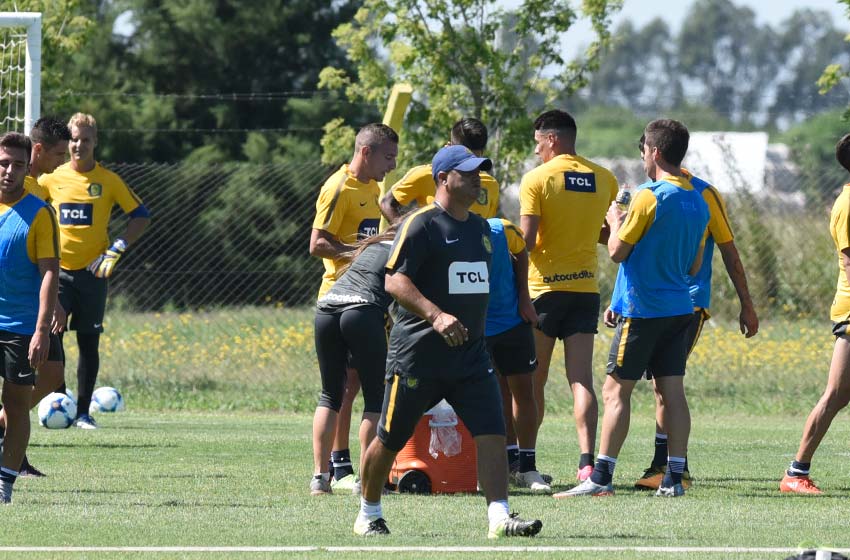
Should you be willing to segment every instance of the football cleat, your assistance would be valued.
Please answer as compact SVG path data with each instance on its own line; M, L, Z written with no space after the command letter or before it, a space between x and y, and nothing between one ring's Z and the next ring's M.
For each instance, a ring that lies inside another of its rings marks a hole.
M664 475L666 471L666 466L657 466L653 465L646 469L641 478L636 481L635 488L657 490L660 486Z
M87 430L93 430L98 428L97 424L91 415L87 414L82 415L78 416L74 423L76 427Z
M312 496L316 496L320 495L331 494L332 490L330 480L325 480L320 474L315 476L311 479L310 486L310 492Z
M10 504L12 501L12 497L13 483L7 482L0 479L0 504Z
M28 460L26 454L23 459L21 468L19 470L19 476L26 477L44 477L47 475L42 472L30 464Z
M550 485L546 483L538 471L529 471L527 472L521 472L516 474L515 477L516 484L520 487L529 489L534 493L551 493L552 490Z
M554 494L553 497L557 499L568 498L582 496L592 496L596 497L613 496L614 492L613 484L601 485L597 484L589 478L573 488L569 490Z
M786 473L779 485L780 491L786 493L793 493L809 495L819 495L823 493L808 476L791 476Z
M518 517L518 514L514 513L489 527L488 538L493 539L497 539L505 537L532 537L538 534L542 528L542 521L538 520L527 521Z
M331 481L331 486L333 490L337 491L342 490L351 492L354 490L357 480L354 474L350 474L345 476L338 480L335 479Z
M674 484L674 485L670 487L659 486L658 490L657 490L655 495L658 497L679 497L685 495L685 490L682 483Z
M381 517L372 520L359 514L354 525L354 533L361 536L368 536L389 535L390 531L387 526L385 520Z
M577 471L576 479L580 482L582 482L590 478L593 472L593 465L587 465L581 468Z

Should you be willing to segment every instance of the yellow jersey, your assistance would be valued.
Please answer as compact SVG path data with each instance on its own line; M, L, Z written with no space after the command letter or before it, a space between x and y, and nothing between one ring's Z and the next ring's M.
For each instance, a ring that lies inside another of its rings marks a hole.
M24 183L24 187L27 192L39 198L44 201L49 201L49 192L47 188L39 184L36 178L29 175L26 175Z
M540 217L535 248L529 254L529 291L532 298L551 291L566 291L592 293L599 293L597 274L598 264L596 247L608 208L617 195L618 185L616 178L610 171L580 156L561 154L523 175L520 187L520 214Z
M850 287L843 263L842 252L850 248L850 184L846 184L832 207L830 222L830 230L838 255L838 276L835 296L830 309L830 317L833 322L850 321Z
M391 188L391 192L394 198L401 206L406 206L415 201L420 208L432 203L436 192L436 186L432 173L432 166L428 164L415 167L411 169L397 182ZM478 199L468 210L486 219L495 217L498 213L500 189L498 181L490 175L480 171L481 191Z
M141 206L142 201L124 182L119 176L97 163L91 171L83 173L73 170L70 163L66 163L50 174L40 176L37 182L48 190L50 200L58 219L60 238L60 267L66 270L78 270L86 267L110 246L108 227L113 206L118 204L126 214Z
M316 204L316 214L312 227L329 233L341 243L352 244L361 239L377 234L381 215L378 199L381 192L377 182L373 180L368 183L362 183L349 173L346 163L327 180L321 189ZM325 270L318 295L319 299L332 287L337 278L337 272L346 262L342 259L332 259L324 258L323 262Z

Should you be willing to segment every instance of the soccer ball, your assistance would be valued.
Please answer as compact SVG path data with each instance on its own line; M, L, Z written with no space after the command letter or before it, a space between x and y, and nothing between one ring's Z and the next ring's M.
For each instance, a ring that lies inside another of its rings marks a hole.
M125 410L124 400L120 393L113 387L100 387L94 391L89 408L89 413L92 414L102 412L117 412Z
M60 393L51 393L40 401L38 408L38 415L40 424L45 427L51 429L64 429L69 427L75 420L77 413L77 406L75 401L67 395Z

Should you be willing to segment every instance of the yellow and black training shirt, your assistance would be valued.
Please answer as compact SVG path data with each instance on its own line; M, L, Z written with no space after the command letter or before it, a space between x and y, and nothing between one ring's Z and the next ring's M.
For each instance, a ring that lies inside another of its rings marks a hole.
M316 204L316 214L312 227L327 232L339 241L346 244L352 244L361 239L377 234L381 216L378 200L380 188L374 180L367 183L360 182L350 172L346 163L327 180L321 189ZM344 263L342 259L333 259L323 258L325 270L318 296L319 299L331 288L337 277L337 272Z
M850 248L850 184L846 184L832 207L830 222L830 230L838 255L838 276L835 296L830 309L830 317L833 322L850 321L850 286L843 262L842 252Z
M398 182L393 185L390 191L395 199L401 206L406 206L415 201L417 206L421 208L433 202L436 191L436 185L433 178L432 166L428 164L411 168ZM468 210L486 219L494 217L498 214L499 206L499 183L494 177L482 171L480 172L481 190L478 199Z
M610 171L580 156L562 154L528 172L522 179L520 189L520 215L539 216L536 247L530 252L528 289L532 298L551 291L563 291L598 293L597 266L597 245L606 213L618 190L617 180Z

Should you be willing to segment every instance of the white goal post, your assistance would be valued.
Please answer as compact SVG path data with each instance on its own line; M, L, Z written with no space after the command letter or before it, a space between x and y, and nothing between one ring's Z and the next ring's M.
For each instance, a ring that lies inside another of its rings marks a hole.
M26 50L24 72L24 105L23 132L28 135L34 123L40 116L41 76L42 14L34 12L0 12L0 28L21 28L26 30ZM0 68L0 72L7 72L11 76L13 68ZM16 115L11 116L17 121L22 120ZM8 64L5 55L2 64ZM1 114L0 118L7 118ZM10 89L10 95L14 92ZM0 95L5 94L1 90Z

